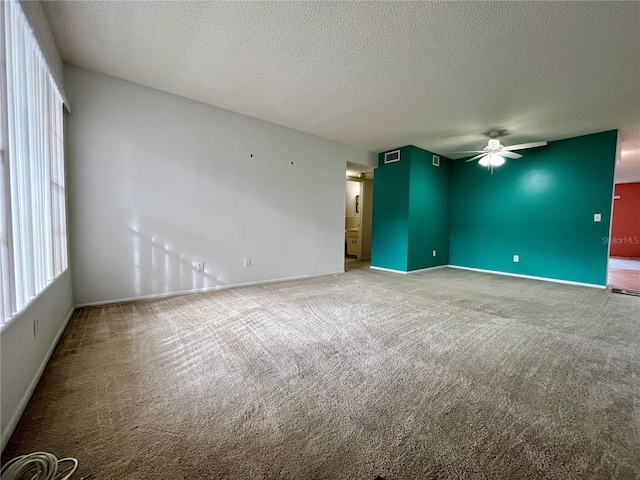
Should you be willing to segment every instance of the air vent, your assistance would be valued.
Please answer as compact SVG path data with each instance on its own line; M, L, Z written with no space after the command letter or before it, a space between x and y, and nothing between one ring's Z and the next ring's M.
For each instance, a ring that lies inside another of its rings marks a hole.
M437 167L441 166L440 165L440 157L437 155L433 155L433 159L432 164Z
M400 160L400 150L395 150L397 151L388 152L384 154L384 162L385 164L397 162Z

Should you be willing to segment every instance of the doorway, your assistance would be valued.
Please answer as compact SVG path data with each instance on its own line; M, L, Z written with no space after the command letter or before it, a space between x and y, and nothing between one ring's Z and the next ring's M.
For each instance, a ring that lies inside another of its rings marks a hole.
M640 219L637 214L640 210L640 126L631 128L619 130L614 179L614 191L609 249L607 280L607 286L615 292L640 295Z
M368 266L371 253L372 211L373 201L373 169L369 166L363 166L347 163L345 207L345 271Z
M632 182L630 183L622 183L614 185L614 200L611 233L609 241L610 245L608 265L607 284L614 292L640 294L640 221L637 216L640 211L640 182Z

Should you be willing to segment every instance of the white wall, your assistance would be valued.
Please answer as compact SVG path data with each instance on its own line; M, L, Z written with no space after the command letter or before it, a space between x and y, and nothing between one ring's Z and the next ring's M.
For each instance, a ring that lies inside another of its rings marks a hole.
M368 151L327 140L79 68L65 66L66 89L74 110L67 123L71 246L76 304L92 303L295 277L319 275L343 271L345 170L347 161L375 166L376 156ZM205 261L205 274L194 271L194 262ZM251 268L243 267L243 258L251 257Z
M2 441L2 450L5 447L23 411L27 404L67 322L73 311L71 274L67 270L1 332L0 339L0 376L1 388L0 393ZM35 337L33 318L38 316L38 331Z

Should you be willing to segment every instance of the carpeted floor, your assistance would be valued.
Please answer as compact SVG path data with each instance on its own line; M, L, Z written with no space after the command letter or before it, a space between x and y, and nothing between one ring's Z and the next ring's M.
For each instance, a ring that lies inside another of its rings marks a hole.
M220 291L161 300L79 309L74 315L2 459L37 450L79 458L80 467L74 478L163 479L398 479L640 479L640 299L599 290L450 269L402 275L351 267L344 275Z

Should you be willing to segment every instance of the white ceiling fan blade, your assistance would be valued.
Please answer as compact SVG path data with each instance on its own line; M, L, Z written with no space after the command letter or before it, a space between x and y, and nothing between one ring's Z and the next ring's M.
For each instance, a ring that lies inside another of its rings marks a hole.
M511 152L504 150L501 151L497 153L497 154L501 156L514 159L518 159L522 157L522 155L517 153Z
M448 152L451 154L471 153L485 153L485 151L483 150L480 150L476 151L466 151Z
M479 155L477 155L467 160L466 161L466 162L470 162L474 160L478 159L487 155L489 154L486 152L484 152Z
M508 150L508 151L524 149L533 148L547 145L547 142L532 142L530 143L529 143L514 145L504 147L503 150Z

